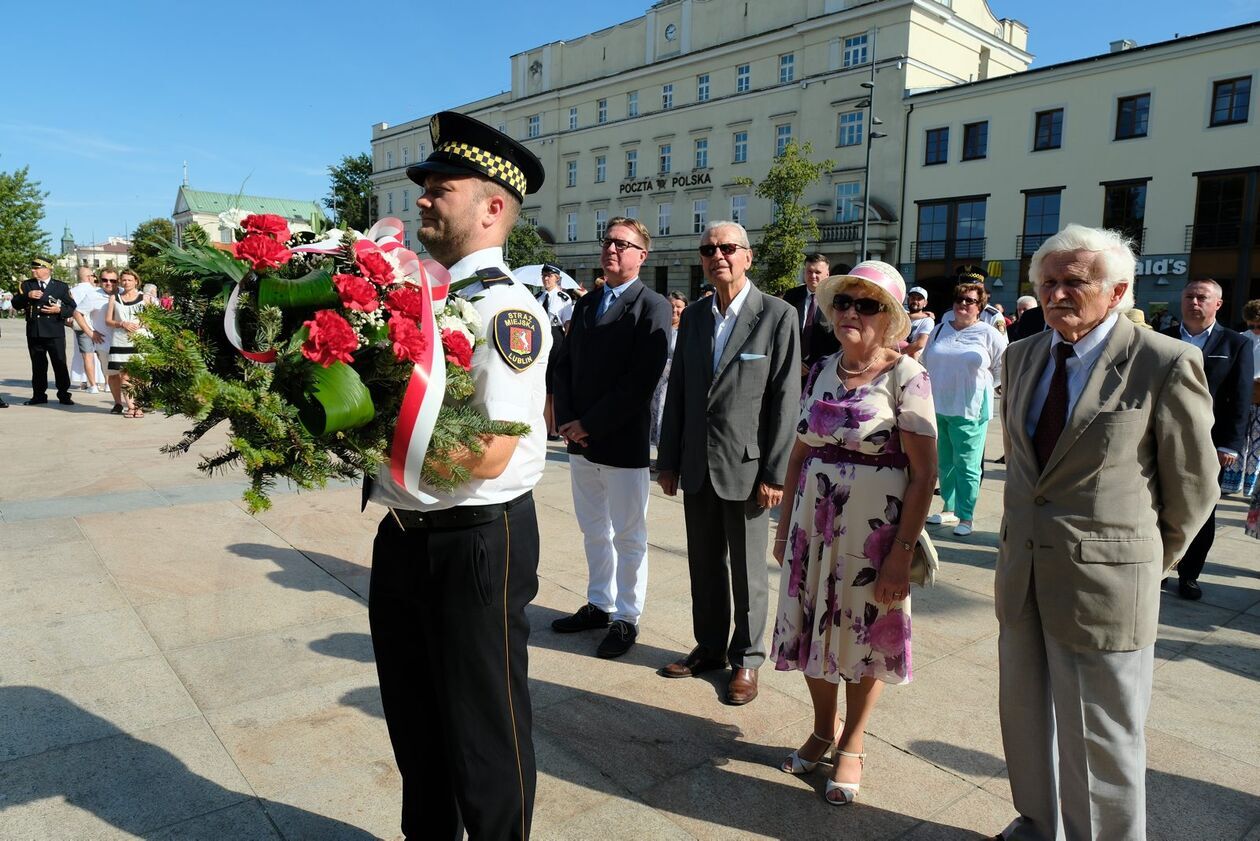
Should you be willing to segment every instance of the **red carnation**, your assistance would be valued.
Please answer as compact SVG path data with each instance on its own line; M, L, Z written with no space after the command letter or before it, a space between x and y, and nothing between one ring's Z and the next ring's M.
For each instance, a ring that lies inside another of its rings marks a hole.
M428 339L415 322L409 319L395 316L388 321L388 334L393 346L394 353L399 361L421 362L423 354L428 346Z
M379 305L376 287L367 281L355 275L347 274L337 274L332 277L332 281L336 287L342 303L346 309L367 312L375 311Z
M441 336L444 349L446 361L456 365L466 370L471 370L471 364L473 352L473 347L466 334L459 330L447 328L442 330Z
M390 292L385 299L385 306L393 314L400 315L414 321L419 320L424 312L424 293L414 287L400 287Z
M260 235L267 236L281 243L287 242L291 235L287 222L282 216L271 214L256 214L245 217L240 224L247 235Z
M264 269L276 268L288 262L292 256L292 252L274 239L267 235L256 234L248 236L231 247L234 258L249 262L255 271L260 271Z
M394 282L394 269L380 252L372 251L367 251L357 255L356 262L363 275L376 284L383 286L388 285Z
M358 339L351 325L333 310L319 310L313 320L305 322L304 326L308 329L308 337L302 346L302 353L305 358L326 368L338 361L349 363L353 361L352 353L358 346Z

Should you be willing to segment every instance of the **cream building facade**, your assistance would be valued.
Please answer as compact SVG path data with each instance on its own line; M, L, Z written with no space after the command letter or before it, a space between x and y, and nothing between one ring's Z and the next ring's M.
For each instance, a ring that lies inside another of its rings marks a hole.
M1148 313L1167 307L1178 316L1180 291L1190 277L1214 277L1225 287L1225 323L1237 327L1244 301L1260 297L1260 134L1254 89L1260 71L1260 22L1140 47L1126 41L1114 42L1112 51L1076 61L906 97L907 148L906 197L896 259L906 274L928 289L934 309L947 306L955 267L970 262L990 267L994 297L1012 310L1016 295L1027 293L1027 260L1046 237L1070 222L1123 229L1133 237L1140 253L1137 301Z
M1004 76L1028 68L1027 30L1017 21L998 19L983 0L774 0L669 0L652 5L641 17L574 39L542 45L511 57L511 91L455 107L521 140L543 161L547 180L539 193L526 197L522 213L554 242L560 263L587 285L598 271L598 244L608 219L621 215L638 217L655 236L644 279L660 291L678 289L694 295L701 280L696 235L708 220L736 219L749 228L754 241L772 216L772 207L737 179L761 180L786 141L810 142L815 159L834 159L836 166L805 196L821 226L821 241L810 245L843 265L859 260L862 212L867 208L870 255L894 261L900 250L906 92ZM402 217L413 249L418 187L405 177L405 167L430 154L429 114L399 125L377 124L372 130L374 215ZM871 143L869 177L866 166L866 143ZM887 136L871 140L872 128Z
M236 208L253 213L278 215L286 219L292 233L311 232L317 223L321 230L330 226L327 218L317 202L310 201L195 190L185 184L179 187L172 216L177 242L181 242L183 233L191 224L203 228L210 243L224 246L235 242L234 230L220 221L219 214Z

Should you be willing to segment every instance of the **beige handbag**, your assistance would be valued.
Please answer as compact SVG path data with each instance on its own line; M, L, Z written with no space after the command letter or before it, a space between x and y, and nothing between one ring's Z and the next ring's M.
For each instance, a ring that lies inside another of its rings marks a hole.
M921 531L913 551L909 574L909 579L912 584L916 584L922 587L929 587L933 585L939 568L939 562L938 553L930 537L926 531Z

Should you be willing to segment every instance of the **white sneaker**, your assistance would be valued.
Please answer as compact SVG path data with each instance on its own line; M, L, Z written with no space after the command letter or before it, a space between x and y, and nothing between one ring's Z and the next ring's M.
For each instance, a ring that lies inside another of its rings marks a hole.
M957 536L967 536L973 533L973 528L970 521L960 521L958 525L953 529L953 534Z
M932 525L951 525L959 523L959 519L952 512L944 511L940 513L930 515L925 522Z
M92 394L98 394L100 391L98 387L93 385L88 388L87 393Z

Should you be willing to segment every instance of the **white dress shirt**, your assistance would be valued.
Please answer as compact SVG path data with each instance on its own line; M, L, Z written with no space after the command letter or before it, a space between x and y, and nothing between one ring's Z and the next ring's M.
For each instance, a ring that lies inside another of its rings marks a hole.
M716 372L720 360L740 311L749 294L752 284L746 280L743 288L728 305L724 314L719 311L717 294L711 295L711 309L714 321L713 357L712 361L713 371Z
M1073 345L1073 356L1067 360L1068 394L1067 418L1069 422L1092 369L1102 354L1109 336L1116 324L1119 314L1113 311L1097 326ZM1055 330L1051 342L1049 361L1041 375L1031 397L1026 423L1027 434L1032 438L1043 407L1048 395L1055 367L1054 358L1054 348L1065 340Z

